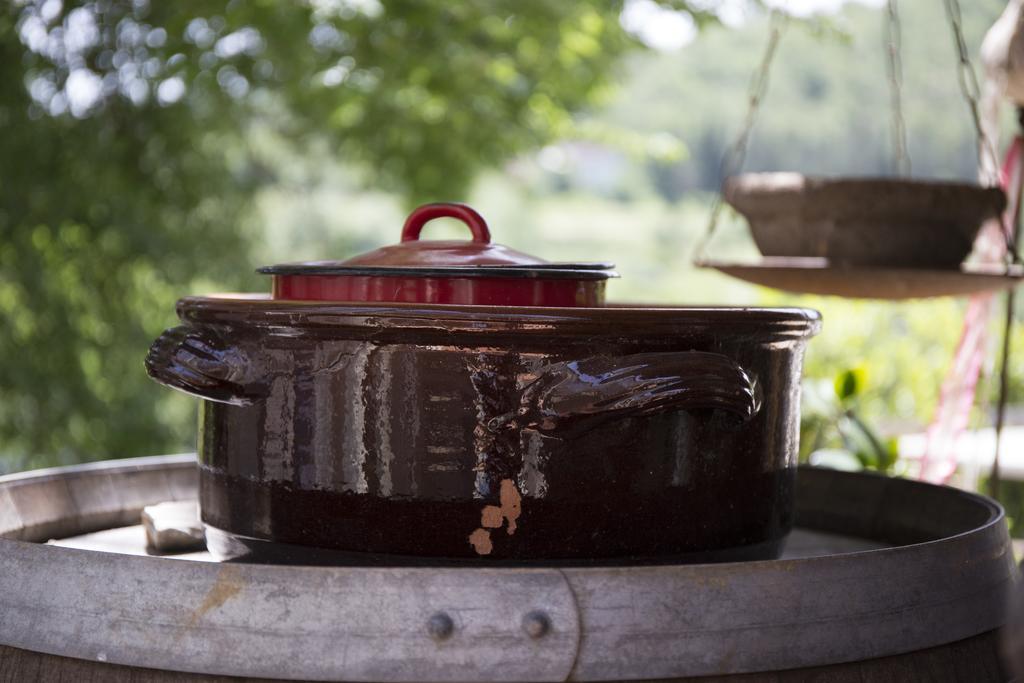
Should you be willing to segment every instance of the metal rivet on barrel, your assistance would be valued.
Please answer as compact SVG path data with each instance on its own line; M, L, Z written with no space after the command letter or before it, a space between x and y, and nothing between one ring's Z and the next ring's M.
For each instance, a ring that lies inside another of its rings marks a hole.
M454 623L451 617L442 611L431 616L428 621L427 628L429 634L434 640L441 641L445 640L453 634L454 630Z
M549 631L551 627L551 621L547 614L541 611L534 611L525 615L523 619L522 626L525 633L532 639L538 639L546 635Z

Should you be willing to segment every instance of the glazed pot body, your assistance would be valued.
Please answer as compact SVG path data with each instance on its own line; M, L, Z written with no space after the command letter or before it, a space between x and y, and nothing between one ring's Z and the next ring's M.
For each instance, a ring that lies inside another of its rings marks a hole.
M814 312L792 309L578 309L298 303L195 298L178 304L184 326L166 333L150 352L149 373L164 383L204 396L199 441L202 519L256 555L264 544L462 561L705 559L774 556L790 528L799 421L799 382L804 345L820 324Z

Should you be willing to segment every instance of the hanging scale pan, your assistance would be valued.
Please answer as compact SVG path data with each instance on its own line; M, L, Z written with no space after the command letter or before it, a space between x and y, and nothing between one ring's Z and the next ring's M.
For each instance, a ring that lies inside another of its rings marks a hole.
M745 127L722 163L727 176L698 253L697 263L749 282L789 291L859 298L896 299L962 295L1011 287L1022 277L1011 233L1003 220L1007 199L1002 189L961 182L926 181L903 178L836 178L810 177L795 173L758 173L735 175L743 162L752 127L767 86L769 68L781 35L782 25L775 14L768 48L752 85ZM723 200L744 216L763 259L755 264L725 263L703 259L703 252L716 227ZM889 72L892 94L895 167L902 176L910 173L910 162L901 112L898 14L896 0L888 0L886 26L889 39ZM1005 247L996 249L1013 259L1014 264L965 265L982 225L994 219L1001 222ZM989 172L997 166L994 150L978 123L977 103L968 86L963 91L976 125L979 154ZM948 13L960 53L960 67L974 79L962 37L956 0L946 0Z

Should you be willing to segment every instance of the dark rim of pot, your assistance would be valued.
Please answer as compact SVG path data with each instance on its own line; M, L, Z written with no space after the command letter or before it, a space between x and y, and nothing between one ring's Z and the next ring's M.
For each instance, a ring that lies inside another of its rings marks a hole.
M611 263L552 263L520 265L448 266L348 266L335 262L326 261L274 265L258 268L257 273L281 276L349 276L383 277L464 278L552 279L601 280L620 277Z
M816 310L802 308L682 307L610 304L602 307L568 307L500 306L406 303L303 301L275 300L264 294L221 294L201 297L187 297L178 301L177 311L183 321L201 324L250 326L271 331L278 329L363 330L379 335L383 330L439 330L445 333L460 332L610 336L672 335L698 333L716 336L722 334L748 336L753 340L789 339L813 336L821 330L821 316Z

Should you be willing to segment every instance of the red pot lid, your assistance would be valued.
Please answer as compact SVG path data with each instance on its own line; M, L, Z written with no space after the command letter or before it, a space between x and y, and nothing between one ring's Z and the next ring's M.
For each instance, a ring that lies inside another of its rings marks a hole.
M542 259L519 252L503 245L492 244L489 228L481 215L466 204L436 203L422 206L412 212L403 226L400 243L384 247L343 261L341 265L408 266L469 266L492 265L538 265L546 262ZM434 240L420 241L419 237L427 222L440 217L458 218L467 225L472 235L472 241L456 240Z
M400 243L388 246L342 261L323 261L282 264L260 268L259 272L274 276L273 289L275 298L327 301L361 301L550 306L599 306L603 304L604 283L609 277L618 277L609 263L554 263L490 242L490 232L484 218L467 204L435 203L419 207L409 215L402 230ZM440 217L455 217L468 225L472 240L418 240L426 222Z

